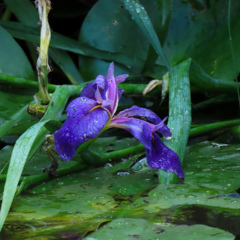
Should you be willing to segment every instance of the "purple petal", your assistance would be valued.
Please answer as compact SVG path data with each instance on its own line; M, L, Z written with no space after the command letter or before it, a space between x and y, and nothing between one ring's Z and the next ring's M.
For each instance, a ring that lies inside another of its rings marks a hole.
M109 125L110 127L114 127L124 129L128 131L129 132L145 146L145 148L149 148L151 147L151 143L152 135L151 130L148 123L144 121L139 119L129 118L114 118Z
M98 88L101 93L101 95L103 99L106 99L106 93L108 89L108 86L106 78L102 75L98 75L95 81L91 83L90 83L84 87L82 91L80 96L83 97L85 97L96 100L95 96L95 93Z
M124 82L129 75L127 74L123 74L118 76L115 78L117 84Z
M113 101L113 105L111 107L111 114L112 116L115 112L117 107L118 101L118 94L116 81L114 75L114 63L111 63L108 69L106 77L107 77L108 85L107 99Z
M119 89L118 87L118 101L119 101L122 95L122 93L125 91L123 89Z
M137 116L146 118L149 121L156 125L162 122L162 121L155 113L148 109L139 107L138 106L134 106L130 108L119 112L117 116L120 118L125 117L132 117ZM163 126L157 130L158 132L162 134L164 138L168 138L172 136L170 129L164 124L163 125Z
M148 165L153 168L160 169L177 174L180 178L184 178L184 173L181 167L181 163L179 158L177 154L166 146L160 139L160 137L155 133L153 133L153 138L151 142L151 148L146 149L146 156Z
M71 101L66 110L67 112L68 117L76 117L80 118L88 112L93 108L97 106L98 104L95 100L87 98L88 97L81 97L77 98L72 101Z
M67 118L63 125L59 130L54 133L55 143L55 150L60 156L63 160L67 161L75 156L75 152L80 145L85 142L96 137L101 131L105 126L109 118L109 113L101 107L98 107L89 112L89 111L84 115L81 113L84 111L79 111L79 115L76 114Z
M99 90L101 93L102 99L106 100L106 95L108 88L108 83L106 78L102 75L98 75L95 81L94 82L94 87L96 84L96 89L100 89Z
M83 89L81 92L80 97L86 97L91 99L95 99L95 89L94 91L93 86L94 82L87 84Z

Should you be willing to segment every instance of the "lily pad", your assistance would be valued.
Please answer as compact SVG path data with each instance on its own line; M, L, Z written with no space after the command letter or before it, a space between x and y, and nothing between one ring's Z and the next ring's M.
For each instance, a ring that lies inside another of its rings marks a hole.
M111 173L109 166L97 168L59 178L53 178L53 180L28 189L26 193L15 198L0 237L19 239L27 238L40 239L43 235L46 239L81 238L93 231L86 239L100 239L104 236L118 236L122 239L133 239L140 235L141 239L146 239L144 234L148 234L153 240L165 236L168 239L188 239L195 238L204 239L233 239L232 235L223 231L227 231L236 235L240 234L239 229L240 219L239 204L240 199L229 193L236 193L238 183L237 178L239 157L236 152L240 145L221 145L210 142L205 142L188 147L183 166L186 176L183 184L158 185L156 171L146 167L141 169L123 170L128 174ZM38 153L33 162L26 167L25 174L31 174L31 168L36 175L49 160L44 158L44 153ZM222 176L214 169L217 161L220 166L220 173L227 174ZM6 157L11 148L7 148L1 153ZM231 181L230 176L235 179L230 187L224 184ZM74 160L63 164L77 164ZM96 149L100 147L100 142L96 142ZM34 170L37 161L39 166ZM117 152L117 147L111 146ZM127 145L131 142L125 141ZM206 168L211 169L206 172Z
M184 226L176 226L168 224L154 224L149 221L142 219L133 219L128 218L124 219L120 219L114 220L110 223L104 226L98 231L83 239L86 240L104 240L108 239L121 240L123 239L128 240L133 240L137 239L141 240L150 239L161 239L176 240L174 239L183 240L187 239L190 240L198 239L215 240L227 240L234 239L233 235L227 232L214 228L202 225Z

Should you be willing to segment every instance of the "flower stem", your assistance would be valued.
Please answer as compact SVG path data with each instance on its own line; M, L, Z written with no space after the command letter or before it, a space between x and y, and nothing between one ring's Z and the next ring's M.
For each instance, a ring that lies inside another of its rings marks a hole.
M37 61L37 67L39 86L39 91L36 96L39 101L43 104L48 104L50 100L50 97L48 93L48 73L50 72L50 68L48 64L48 50L50 42L51 37L51 33L50 28L48 21L48 14L51 8L51 5L49 0L36 0L35 2L37 9L38 7L40 21L41 25L41 33L40 42L39 57Z

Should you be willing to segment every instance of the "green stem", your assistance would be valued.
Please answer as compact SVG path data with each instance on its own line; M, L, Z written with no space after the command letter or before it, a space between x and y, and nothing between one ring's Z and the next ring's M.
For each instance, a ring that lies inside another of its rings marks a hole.
M4 74L0 73L0 83L8 85L9 84L10 86L10 84L17 87L24 88L24 89L29 88L33 89L33 93L34 91L35 93L38 88L38 82L29 79L21 78ZM57 85L49 84L48 83L48 88L50 92L54 92L54 91L57 87Z
M41 174L25 177L21 177L21 182L17 190L16 195L17 196L23 191L28 189L31 186L40 184L43 182L52 180L56 177L50 175L46 173L42 174ZM56 170L57 176L60 177L65 176L69 174L75 173L82 170L87 168L87 166L85 163L81 162L77 162L77 164L73 166L67 168L61 169ZM4 178L4 176L1 177Z
M50 97L48 91L48 73L47 66L41 66L41 70L38 70L38 74L39 74L38 78L39 82L39 93L38 91L37 95L39 99L42 104L46 104L47 105L50 101Z
M22 78L18 78L13 76L7 75L0 73L0 83L7 84L15 85L16 87L29 88L34 89L35 92L38 88L38 82ZM124 90L124 93L131 96L142 95L142 93L146 86L146 84L119 84L118 87ZM84 86L90 82L86 82L85 84L81 85L61 85L63 86L67 86L72 89L70 90L73 91L79 91L80 88L81 90L83 85ZM54 92L58 85L48 84L48 88L49 92ZM154 96L157 92L158 94L161 92L161 88L156 91L153 90L153 91L149 93L149 96Z
M240 125L240 119L236 119L236 120L225 121L216 123L213 123L205 125L200 126L190 129L190 137L193 137L204 134L214 131L229 128L238 125Z

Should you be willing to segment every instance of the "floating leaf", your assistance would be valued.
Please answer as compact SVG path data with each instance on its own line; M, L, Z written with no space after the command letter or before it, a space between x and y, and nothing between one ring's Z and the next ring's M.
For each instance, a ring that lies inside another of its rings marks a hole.
M158 224L154 224L149 221L142 219L121 218L112 221L112 222L105 225L98 231L89 235L88 237L84 238L84 240L91 240L95 239L100 240L111 239L120 240L124 239L128 240L143 239L165 239L172 240L179 239L177 240L193 239L220 240L233 240L234 236L231 234L218 229L202 225L184 226L180 226L168 225L163 223Z

